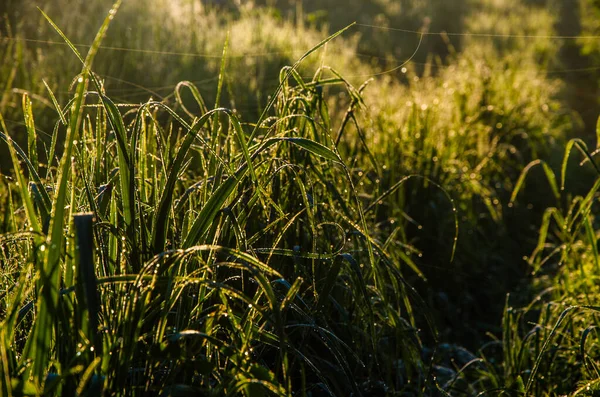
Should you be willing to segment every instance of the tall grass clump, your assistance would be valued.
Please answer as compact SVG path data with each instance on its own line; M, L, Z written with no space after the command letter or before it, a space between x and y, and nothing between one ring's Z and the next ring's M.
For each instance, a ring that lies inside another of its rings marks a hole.
M562 164L554 168L542 159L535 159L525 167L515 186L511 199L516 208L523 205L520 198L534 171L539 168L546 179L555 200L555 205L546 208L539 226L537 245L526 258L532 278L532 287L536 295L529 305L515 307L512 295L507 297L503 316L501 337L482 347L479 352L479 363L468 371L463 371L456 380L455 386L464 392L476 393L491 389L501 394L537 395L541 396L572 395L592 396L598 393L599 343L597 331L599 307L598 273L600 260L598 253L598 227L596 217L600 170L594 158L598 151L591 152L581 139L573 139L566 144ZM578 174L586 174L589 185L586 192L575 190L568 169L575 166Z
M497 298L518 287L528 271L522 257L529 254L536 241L530 225L539 222L544 208L553 202L545 185L538 184L544 195L528 194L523 199L530 207L513 208L509 199L522 168L538 157L553 158L567 130L571 129L571 120L558 99L563 88L560 81L548 77L539 63L540 52L521 43L514 44L521 51L512 53L487 40L466 39L463 50L450 56L447 63L432 59L422 75L410 64L398 71L399 76L385 76L374 80L364 88L365 112L355 116L357 127L350 121L351 132L341 137L365 185L363 194L369 194L375 181L380 181L377 192L393 189L369 214L386 234L396 228L399 232L389 244L395 245L393 252L408 253L422 274L413 281L437 313L449 340L461 341L474 349L482 343L486 332L500 333L498 323L505 301ZM460 233L454 261L450 262L456 225L452 215L453 206L457 212ZM370 151L368 156L355 155L352 148L360 148L367 141ZM403 244L418 248L418 252L402 249ZM403 184L395 185L400 178L407 178ZM545 49L543 57L549 57L550 49ZM469 18L465 24L476 24ZM428 279L422 284L419 278Z
M554 61L561 44L561 40L549 37L558 36L556 28L559 18L550 4L539 4L540 2L524 0L485 0L472 3L471 15L465 21L465 31L480 34L489 35L488 37L474 36L467 35L463 40L465 48L471 44L492 43L498 52L502 54L516 57L520 55L523 66L536 67L538 68L548 66L549 62Z
M0 353L2 395L150 395L289 395L293 393L320 395L377 395L401 392L420 392L436 386L421 363L421 333L416 329L415 295L402 274L412 261L388 255L388 245L374 237L364 198L359 196L352 167L336 148L336 138L322 86L342 83L355 105L361 103L360 92L324 68L306 80L296 70L300 62L282 70L278 87L257 123L242 123L235 112L219 106L227 71L222 61L214 106L205 100L193 83L181 82L175 88L176 108L153 99L133 107L124 107L107 96L102 79L92 71L93 62L111 20L120 6L118 1L104 22L85 58L49 18L45 16L83 65L69 100L63 103L50 93L57 119L51 146L40 145L27 96L23 99L28 136L27 149L19 147L2 121L2 137L10 152L15 176L6 182L3 200L6 216L2 228L2 275ZM306 53L307 57L342 32L337 32ZM194 103L185 102L183 92L189 93ZM32 160L42 154L47 163ZM61 151L56 142L65 142Z

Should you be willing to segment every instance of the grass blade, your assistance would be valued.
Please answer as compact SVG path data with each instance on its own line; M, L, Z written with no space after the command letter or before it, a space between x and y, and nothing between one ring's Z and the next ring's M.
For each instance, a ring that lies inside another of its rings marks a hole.
M42 269L38 269L42 286L37 303L37 317L26 345L22 360L32 362L25 374L25 379L32 378L34 383L41 388L45 379L45 373L47 368L51 347L54 324L57 319L57 307L59 295L60 265L61 254L65 237L63 228L65 221L64 217L68 191L67 183L70 178L71 157L74 146L74 141L78 135L79 129L83 119L83 110L85 99L85 93L92 63L110 22L120 5L119 0L114 5L97 34L83 64L81 76L78 82L74 101L70 111L70 117L65 142L65 148L60 162L57 187L52 208L52 217L50 227L49 243ZM77 57L81 60L79 53L62 32L44 12L40 10L43 15L73 50Z
M37 168L39 163L37 153L37 136L34 121L32 107L32 103L27 94L23 94L22 103L25 125L27 130L28 142L28 156L32 164Z

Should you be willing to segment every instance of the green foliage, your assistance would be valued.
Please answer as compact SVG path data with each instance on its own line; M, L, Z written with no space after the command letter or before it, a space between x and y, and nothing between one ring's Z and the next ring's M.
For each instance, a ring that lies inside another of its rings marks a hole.
M542 160L535 160L525 167L516 185L511 199L518 206L518 198L534 166L542 166L547 181L555 195L556 206L547 208L541 222L537 245L527 260L532 270L534 288L540 293L525 308L512 308L507 298L504 312L502 339L481 349L480 355L484 360L484 366L478 373L462 374L463 380L475 392L490 389L500 392L540 395L594 395L597 388L598 368L598 337L595 331L598 325L598 296L597 277L600 270L597 243L598 239L597 222L594 216L600 182L598 169L592 154L581 140L570 140L566 146L562 166L557 174ZM596 173L584 195L573 194L565 184L568 161L575 146L579 149L582 160L578 167ZM559 188L558 180L562 181Z
M569 119L559 114L561 104L555 99L561 88L560 82L546 78L527 54L500 56L492 46L476 42L451 58L450 66L439 65L435 74L420 75L407 66L400 82L390 78L372 81L363 91L368 112L358 116L358 127L343 137L350 147L360 148L366 143L370 150L369 156L354 155L353 149L349 149L348 156L355 156L355 165L365 183L364 194L368 194L373 185L384 192L405 175L421 176L407 181L373 209L374 220L382 225L382 233L390 233L397 228L402 238L396 238L396 252L402 252L402 243L417 247L420 254L412 258L427 280L430 304L447 308L439 314L451 341L458 339L471 342L472 349L483 342L478 338L486 332L495 330L504 302L497 299L511 289L524 272L522 257L529 254L527 244L535 239L530 230L515 230L514 225L526 225L520 208L515 209L510 202L510 195L526 160L540 156L549 157L560 140L562 132L569 127ZM456 223L451 215L454 206L458 211L460 236L454 260L450 265ZM532 194L525 198L540 208L553 202ZM536 222L534 212L525 210L526 215ZM480 329L471 325L474 312ZM381 181L380 185L367 183L368 179Z
M561 157L555 153L571 125L561 102L562 82L548 78L544 68L554 62L559 46L548 40L556 20L548 10L523 1L362 1L337 11L339 3L250 2L211 6L195 1L124 2L116 19L105 2L70 2L51 0L35 11L33 3L8 1L2 43L0 127L13 177L2 180L0 243L0 394L5 395L404 395L522 395L591 394L598 387L597 276L600 266L596 212L598 188L596 156L581 138L568 142ZM378 28L356 25L323 39L328 28L341 29L349 19ZM22 39L59 40L51 47ZM450 31L451 35L418 35L420 31ZM102 26L95 37L87 26ZM578 153L582 168L573 169ZM459 35L464 30L485 35Z
M4 261L9 264L21 261L23 252L35 276L9 288L3 298L7 312L2 321L3 371L2 387L6 393L62 394L76 389L77 394L96 395L100 390L138 394L196 392L212 394L287 395L301 387L339 395L364 392L376 382L398 391L416 388L402 379L425 379L419 358L420 338L413 325L410 299L402 273L402 262L395 261L371 238L361 203L354 190L352 178L324 123L329 119L321 92L322 71L306 82L291 68L282 78L271 117L258 121L251 134L232 111L218 108L203 115L182 115L162 103L150 101L125 114L104 94L102 85L90 71L92 60L117 5L106 20L84 61L77 90L57 131L66 131L65 148L59 163L43 165L49 171L38 190L50 185L52 206L49 230L42 230L43 214L30 198L26 174L20 168L17 151L7 136L21 190L16 205L24 204L28 215L3 231L8 238L30 228L33 234L7 245ZM331 194L331 183L344 190L343 196ZM25 346L17 342L17 334L27 333ZM99 95L86 91L89 79ZM74 212L90 212L75 217L75 231L71 222ZM385 340L386 349L381 351L378 340Z
M103 47L95 62L94 71L103 82L105 90L115 103L140 103L151 97L159 101L171 99L175 88L180 81L192 81L205 95L208 103L215 103L221 60L221 53L228 33L229 43L227 62L227 73L221 83L221 103L251 119L261 113L268 96L278 85L277 74L282 67L293 64L302 54L327 35L325 31L295 25L289 21L274 18L268 14L246 7L236 14L208 7L199 2L181 0L173 1L160 0L147 7L145 2L136 0L125 3L103 42ZM99 15L104 15L110 10L110 3L98 1L89 4L79 1L51 0L38 5L34 2L14 2L8 12L10 23L0 41L0 48L6 60L1 67L2 76L8 76L0 85L3 94L0 109L13 130L21 117L21 100L23 89L36 99L36 123L46 141L51 134L55 119L52 102L46 99L46 84L52 89L60 103L66 103L71 94L67 88L80 69L80 63L37 10L37 5L59 25L79 50L83 50L94 38L91 32L103 22ZM371 71L355 57L356 40L344 40L303 63L301 73L310 77L322 63L334 60L339 70L364 75Z
M597 1L591 0L580 0L579 4L581 15L582 36L590 36L597 35L600 31L599 17L600 15L600 5ZM600 49L596 40L587 39L582 37L579 41L583 53L587 55L592 55L596 61L597 60Z
M470 0L455 0L451 1L435 0L403 0L399 1L389 0L351 0L346 2L344 7L340 7L339 2L335 0L308 1L268 0L256 0L256 4L270 6L300 22L309 26L321 27L326 26L334 30L340 29L350 20L362 25L369 25L369 28L360 28L356 35L358 55L364 63L375 65L380 64L392 67L409 58L419 44L419 36L409 31L450 32L460 32L464 30L465 15L472 6ZM448 38L441 35L431 35L421 43L421 49L414 59L418 62L425 62L432 53L445 58L452 50L448 45ZM454 37L450 40L454 48L461 48L462 38Z

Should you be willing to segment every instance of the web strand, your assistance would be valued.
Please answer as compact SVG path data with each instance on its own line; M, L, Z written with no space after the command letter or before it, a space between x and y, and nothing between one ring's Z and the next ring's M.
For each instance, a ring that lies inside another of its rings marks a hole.
M357 26L367 27L375 29L394 31L413 34L419 34L429 36L435 36L444 35L448 36L471 37L503 38L527 38L534 39L536 38L554 40L600 40L600 36L596 35L581 36L543 35L513 34L487 33L467 32L459 33L461 32L447 32L443 31L437 32L422 32L414 30L405 29L357 23Z

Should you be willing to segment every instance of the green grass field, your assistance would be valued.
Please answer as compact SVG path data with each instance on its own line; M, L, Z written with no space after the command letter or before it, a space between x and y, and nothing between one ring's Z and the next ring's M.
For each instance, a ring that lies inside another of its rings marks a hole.
M599 7L591 0L574 1L569 13L557 0L373 0L342 2L142 0L73 2L7 0L0 5L0 146L0 396L271 396L592 396L600 393L600 266L598 208L600 182L597 77Z

